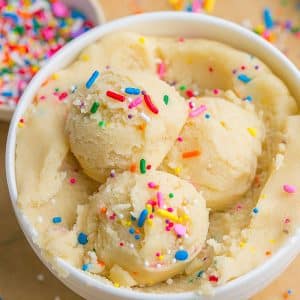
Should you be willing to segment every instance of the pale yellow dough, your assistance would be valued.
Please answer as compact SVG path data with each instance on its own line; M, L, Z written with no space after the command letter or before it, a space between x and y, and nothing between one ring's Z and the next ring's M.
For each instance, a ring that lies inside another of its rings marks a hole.
M225 283L248 272L265 261L277 251L300 226L299 186L300 120L297 103L282 80L257 58L214 41L143 36L133 33L115 33L86 48L71 65L53 75L39 90L33 104L29 106L17 134L16 159L16 171L19 207L37 232L36 242L48 260L54 264L56 256L62 258L87 274L110 285L132 287L138 291L163 293L196 290L203 292L211 291L211 287ZM137 216L146 203L158 190L151 190L145 185L149 178L160 185L166 204L172 206L178 214L185 198L190 216L189 237L182 239L183 244L192 254L187 262L171 264L155 273L149 268L145 268L144 261L153 259L152 251L156 248L167 253L159 259L169 263L179 243L172 232L167 232L162 224L163 219L155 215L151 228L148 218L141 232L141 245L134 240L134 250L128 252L116 246L122 241L131 246L128 219L128 204ZM121 104L102 96L103 90L109 88L125 95L121 88L128 84L147 90L160 111L158 115L151 115L144 104L133 110L125 110L129 102ZM105 204L107 211L113 210L120 201L126 206L117 207L125 215L114 224L101 215L101 205ZM199 105L205 101L207 111L193 119L186 117L190 114L189 102ZM102 74L89 92L83 87L95 69ZM186 161L180 158L184 151L193 151L199 148L201 155ZM98 113L92 114L88 111L99 92L101 101ZM140 174L139 164L141 157L152 167L144 174ZM295 195L283 191L283 184L293 185L296 189ZM86 111L79 112L76 97L86 103ZM84 245L77 242L80 232L87 236L88 242ZM238 79L239 74L245 74L250 80L247 84ZM158 64L164 68L159 79L155 78ZM174 201L168 198L169 186L174 190ZM154 170L156 168L172 173L183 179ZM142 111L151 118L150 123L140 116ZM127 171L134 163L137 167L134 174ZM208 221L205 200L211 208ZM209 281L210 275L218 278L218 283ZM162 97L169 94L169 103L165 104ZM104 119L107 124L103 129L98 123ZM53 217L61 217L61 222L53 223ZM58 96L64 92L68 95L61 101ZM102 185L109 175L115 176ZM129 113L135 115L131 120L127 119ZM181 134L184 140L180 143L178 138ZM207 112L211 118L204 118ZM189 183L194 183L198 191Z
M263 123L254 112L248 111L235 104L218 97L214 98L206 97L201 97L192 99L196 109L202 106L206 110L199 116L194 117L190 116L180 134L181 140L176 142L165 159L162 168L171 172L178 169L178 176L191 182L199 191L203 191L208 207L217 210L223 210L229 207L238 199L247 192L252 183L254 177L256 173L257 161L257 157L261 154L262 142L265 136ZM182 154L194 150L199 151L199 155L195 157L187 158L182 157Z
M126 172L108 180L90 200L90 204L87 208L86 223L84 230L89 236L90 247L94 247L99 259L105 262L108 270L116 264L129 273L136 283L132 285L151 285L165 280L183 272L184 269L201 250L205 241L208 229L208 211L205 205L205 201L192 185L170 174L158 171L151 171L144 174L135 174ZM152 219L147 218L143 226L138 226L138 222L141 212L147 208L147 202L151 199L157 200L157 193L161 193L163 200L162 208L155 207ZM179 249L184 249L188 254L188 258L183 261L177 261L174 256ZM160 210L166 212L169 207L173 208L172 214L176 220L170 220L167 216L160 214ZM187 232L182 236L178 237L175 229L178 225L183 226ZM134 239L136 234L128 233L130 228L140 231L138 240ZM170 230L166 232L166 223L168 219L175 224ZM153 189L148 187L149 181L160 187ZM101 208L106 208L106 213L101 212ZM173 198L168 197L170 193L174 194ZM109 217L116 214L113 220ZM120 241L124 244L120 247ZM159 258L155 255L159 253Z
M73 104L66 124L66 128L69 139L71 150L80 163L87 175L100 182L105 182L111 171L119 172L130 169L131 164L137 165L142 158L154 168L158 167L169 150L180 131L187 117L187 109L184 99L177 93L175 89L151 74L139 72L134 72L105 71L89 90L84 86L78 87L78 91L73 95ZM152 102L158 110L157 114L152 112L145 104L142 94L138 95L127 95L124 102L118 101L106 95L106 91L112 91L119 94L127 87L134 87L146 92L150 97ZM134 109L129 109L130 101L134 101L138 97L143 102ZM96 100L100 105L96 113L89 112ZM166 94L169 98L170 102L167 107L162 100ZM105 122L103 128L99 127L99 122Z

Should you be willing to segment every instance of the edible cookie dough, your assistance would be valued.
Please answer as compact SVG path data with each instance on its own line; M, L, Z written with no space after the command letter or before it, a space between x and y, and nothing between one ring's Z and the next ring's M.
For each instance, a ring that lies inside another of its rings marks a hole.
M51 76L39 89L34 100L20 121L17 135L16 168L19 207L35 231L34 239L47 259L56 267L58 258L63 259L89 276L116 287L129 287L139 291L163 293L194 290L203 293L211 293L213 287L224 284L248 272L268 259L293 235L300 221L299 183L300 166L298 162L300 119L296 102L283 81L273 74L269 67L252 55L231 48L218 42L180 37L152 37L131 33L115 33L86 48L71 65Z
M208 212L205 206L205 201L192 185L170 174L158 171L151 171L145 174L136 174L129 172L125 172L114 178L109 179L105 184L100 187L99 192L92 196L86 214L86 232L93 245L98 258L106 263L108 271L115 265L129 273L127 274L133 278L132 285L151 285L168 279L183 272L184 269L202 249L208 231Z
M247 111L235 104L218 97L214 98L208 97L193 98L194 109L190 111L189 118L180 134L179 138L165 159L163 165L165 169L170 170L180 168L179 176L184 179L191 181L199 190L203 191L208 207L213 209L220 210L227 208L231 205L248 190L252 183L256 173L257 161L257 157L261 154L262 142L264 138L264 127L262 122L254 112Z
M97 81L89 89L84 86L79 86L77 91L74 95L74 101L66 124L71 150L80 163L87 175L100 182L105 182L112 169L117 172L130 169L130 166L140 159L150 162L153 168L158 167L167 153L180 131L187 117L187 109L184 99L177 93L175 89L151 74L141 72L123 73L105 71ZM171 98L170 104L166 106L163 101L164 97Z

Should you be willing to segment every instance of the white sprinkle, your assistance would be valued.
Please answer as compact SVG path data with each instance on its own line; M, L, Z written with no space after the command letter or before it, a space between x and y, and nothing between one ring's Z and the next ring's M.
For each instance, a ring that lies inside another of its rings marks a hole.
M169 255L171 254L171 250L169 248L167 251L168 256Z
M148 261L145 261L144 264L144 266L148 267L150 265Z
M168 285L172 285L173 283L173 279L169 278L166 282Z
M174 264L177 262L175 258L173 258L172 261L173 265Z
M42 216L38 216L37 219L38 222L41 223L43 222L43 217Z
M147 115L145 113L141 112L140 114L143 119L147 122L150 122L151 120L151 118Z
M43 274L38 274L36 278L38 281L44 281L44 279L45 279Z
M134 243L133 245L132 243L128 246L133 249L134 247L135 249Z

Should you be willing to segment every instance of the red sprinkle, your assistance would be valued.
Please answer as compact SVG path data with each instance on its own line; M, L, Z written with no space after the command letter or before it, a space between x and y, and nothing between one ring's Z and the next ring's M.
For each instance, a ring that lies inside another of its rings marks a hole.
M193 91L191 90L187 90L186 93L187 97L190 98L195 96Z
M146 168L148 170L150 170L152 166L151 165L147 165Z
M69 182L71 183L69 184L75 184L76 182L76 178L70 178Z
M124 102L125 100L125 96L114 92L109 90L106 93L107 96L116 100L120 102Z
M209 281L212 282L218 282L218 277L214 275L210 275L209 277Z
M125 245L123 244L125 243L121 242L120 241L119 246L123 247Z
M146 104L150 111L154 113L154 114L158 114L159 112L158 108L154 105L150 97L150 96L145 93L144 96L144 100Z
M68 93L66 92L64 92L59 95L59 100L64 100L68 95Z

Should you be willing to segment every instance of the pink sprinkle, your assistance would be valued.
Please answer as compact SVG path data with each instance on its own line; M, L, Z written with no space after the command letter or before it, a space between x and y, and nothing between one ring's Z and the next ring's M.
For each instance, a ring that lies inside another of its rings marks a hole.
M164 204L163 196L161 192L157 192L157 198L158 206L159 208L163 208Z
M201 11L201 7L200 2L199 0L194 0L192 4L192 11L195 12L199 12Z
M133 100L133 101L129 103L128 108L131 109L135 108L136 107L141 104L143 100L142 97L137 97L137 98Z
M158 252L155 254L158 258L160 255L160 253Z
M148 187L151 188L155 188L158 186L153 182L148 182Z
M189 101L189 108L192 109L196 106L195 105L192 101Z
M296 191L296 187L288 184L284 184L283 186L283 190L287 193L295 193Z
M157 73L160 79L162 79L164 77L166 70L166 66L164 62L160 62L162 63L158 63L157 66Z
M285 224L289 224L290 223L290 219L289 218L285 218L284 221Z
M55 30L53 28L49 27L42 29L41 32L45 40L52 40L55 36Z
M70 178L69 182L71 183L69 184L75 184L76 182L76 178Z
M44 95L40 96L39 100L40 98L40 101L42 101L46 99L46 97L47 96Z
M177 139L178 142L182 142L183 140L183 138L179 136Z
M155 201L151 199L147 201L147 204L151 204L149 205L154 206L157 204L156 201Z
M168 210L166 211L172 212L175 210L171 207L170 207L166 209Z
M184 42L185 41L184 37L179 37L178 40L178 42Z
M198 116L207 110L207 109L206 105L199 105L201 106L191 111L189 114L190 117L196 117Z
M166 231L170 231L171 229L171 227L167 226L165 227Z
M218 89L214 89L213 92L216 96L217 95L219 94L219 90Z
M4 0L0 0L0 9L1 9L5 6L7 5L5 1Z
M186 227L180 224L175 224L174 229L175 233L179 236L180 236L180 237L185 235L186 233Z
M153 213L152 215L151 213L149 216L150 219L153 219L154 217Z
M61 100L61 101L65 99L68 95L68 93L66 92L64 92L59 95L59 100Z
M59 1L55 1L52 5L52 10L55 16L60 18L64 18L68 17L69 13L69 9L68 8L64 3Z

